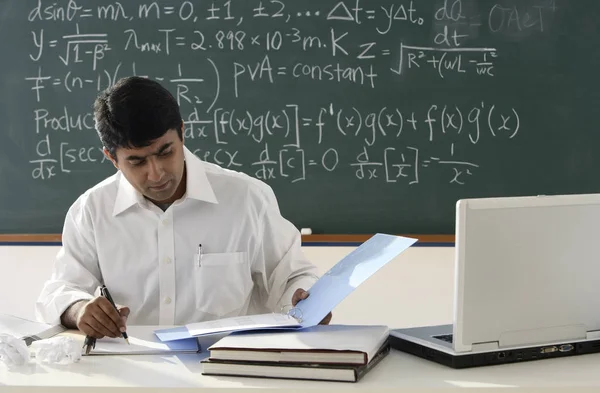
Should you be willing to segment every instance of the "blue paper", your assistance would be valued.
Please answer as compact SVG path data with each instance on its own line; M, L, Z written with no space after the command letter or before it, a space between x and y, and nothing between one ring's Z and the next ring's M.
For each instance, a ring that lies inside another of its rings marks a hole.
M172 341L189 339L191 338L195 339L189 332L185 326L170 328L166 329L162 329L154 331L155 335L163 342L167 342Z
M418 239L382 234L376 234L340 261L321 277L309 290L310 297L297 303L288 316L273 313L250 316L242 316L227 318L219 320L195 323L180 327L154 331L159 339L164 342L187 339L193 337L244 331L271 329L301 329L317 325L331 311L347 296L382 267L415 243Z
M201 350L200 346L196 337L192 337L190 338L182 339L169 341L163 343L166 345L173 351L195 350Z
M376 234L340 261L321 277L309 290L310 297L297 303L295 312L297 317L301 317L301 327L308 327L316 325L346 297L367 279L381 268L415 243L417 239L381 234Z

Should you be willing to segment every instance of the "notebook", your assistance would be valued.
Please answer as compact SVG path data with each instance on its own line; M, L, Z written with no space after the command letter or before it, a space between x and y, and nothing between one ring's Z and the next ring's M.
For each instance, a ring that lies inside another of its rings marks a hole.
M34 341L50 338L66 330L65 326L59 325L52 325L29 320L6 314L0 314L0 334L8 334L25 340L26 344L29 345Z
M210 360L219 360L286 363L309 363L334 364L365 365L370 362L389 336L389 330L387 326L373 325L318 325L298 331L281 331L277 332L261 331L234 333L221 339L209 347L210 355Z
M247 377L266 378L312 380L339 382L358 382L371 370L385 358L389 354L390 346L387 341L374 356L368 364L360 366L332 364L304 363L270 363L216 360L209 359L201 361L203 369L202 375Z
M158 354L181 353L195 353L200 351L200 347L196 338L166 342L161 342L153 332L158 326L128 326L127 330L129 345L122 337L118 338L111 338L107 337L97 340L95 346L88 356L97 355L145 355Z

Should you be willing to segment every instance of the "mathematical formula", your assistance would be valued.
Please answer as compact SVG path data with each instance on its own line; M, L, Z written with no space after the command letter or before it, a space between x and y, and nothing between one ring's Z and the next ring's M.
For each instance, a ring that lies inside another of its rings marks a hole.
M226 168L251 171L258 179L269 180L281 177L293 183L307 179L307 170L314 166L327 172L352 170L358 180L384 179L389 184L408 180L408 185L419 184L420 172L430 167L449 167L452 183L464 184L463 177L470 176L479 165L457 159L455 152L456 145L477 144L482 137L512 139L518 134L520 125L519 113L513 108L501 108L481 102L477 107L462 108L432 104L424 115L413 112L403 112L398 108L382 108L376 111L362 113L356 108L335 108L333 104L310 117L297 105L290 104L281 109L257 113L216 108L210 118L199 118L197 113L191 113L185 121L184 136L187 141L199 139L213 148L195 149L194 153L203 160L216 163ZM48 180L59 174L70 173L73 163L96 165L107 161L99 146L76 146L68 142L53 142L70 133L94 129L92 114L72 114L66 106L61 114L53 114L45 109L35 109L36 133L43 135L36 147L37 158L29 161L33 166L32 175L35 179ZM405 145L403 133L424 133L421 139L430 143L446 143L448 148L447 158L419 155L419 147ZM347 151L340 151L327 141L341 137L358 139L363 147L352 159ZM261 148L254 162L244 161L238 156L240 151L232 147L240 138ZM313 146L304 150L304 145Z
M348 88L362 88L365 95L375 97L392 81L401 89L406 77L425 77L443 87L450 77L492 80L503 72L498 61L504 54L492 45L472 45L483 29L490 35L521 35L548 32L557 8L554 0L515 5L495 4L486 9L478 9L471 0L439 0L433 10L414 0L401 0L385 6L363 0L305 3L276 0L230 1L170 1L138 2L114 1L92 6L83 1L65 0L49 3L37 0L25 17L31 30L28 60L36 69L23 77L31 98L30 132L37 136L28 161L33 179L47 181L101 165L110 165L99 145L80 141L77 136L95 132L92 112L75 109L66 102L57 106L54 97L93 97L123 76L136 75L157 80L172 91L183 111L185 140L202 147L192 149L201 159L244 172L263 180L282 179L294 184L318 176L350 175L359 182L375 181L410 186L427 180L433 172L444 174L449 184L462 185L478 173L481 164L468 159L484 140L513 140L528 129L521 123L521 107L496 101L493 93L470 97L460 103L434 97L417 105L390 97L387 105L370 105L367 100L344 106L327 95L339 97ZM255 92L266 88L276 96L304 83L318 83L319 88L310 99L280 104L269 103L256 110L254 103ZM399 28L432 31L429 41L412 40L406 35L395 37ZM170 64L159 71L153 61ZM269 24L270 29L257 29L255 24ZM50 28L64 23L65 29ZM144 55L143 60L126 60Z

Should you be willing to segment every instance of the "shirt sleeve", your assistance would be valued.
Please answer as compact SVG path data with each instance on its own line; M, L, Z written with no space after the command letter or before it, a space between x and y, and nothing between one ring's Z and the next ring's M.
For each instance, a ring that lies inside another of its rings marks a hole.
M263 305L272 312L280 312L283 306L291 305L293 293L299 288L307 290L318 280L318 269L305 256L301 248L301 236L297 228L280 214L278 203L272 190L269 186L264 193L265 201L262 215L258 227L258 245L252 259L253 274L259 278L254 280L259 287L259 291Z
M60 324L60 318L64 311L72 304L80 300L85 300L93 298L93 294L102 281L98 261L92 228L91 220L80 200L78 200L69 210L65 219L62 236L62 246L56 257L51 276L45 283L35 305L35 313L37 321L55 325Z

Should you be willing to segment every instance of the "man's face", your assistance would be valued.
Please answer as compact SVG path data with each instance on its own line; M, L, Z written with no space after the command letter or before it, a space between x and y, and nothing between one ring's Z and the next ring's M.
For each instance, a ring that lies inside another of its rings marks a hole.
M116 152L117 161L108 155L116 168L120 170L133 187L153 202L162 203L172 202L182 196L177 194L183 194L184 189L179 187L184 175L184 156L183 141L178 138L177 131L173 129L168 131L161 137L153 141L150 146L139 148L118 148Z

